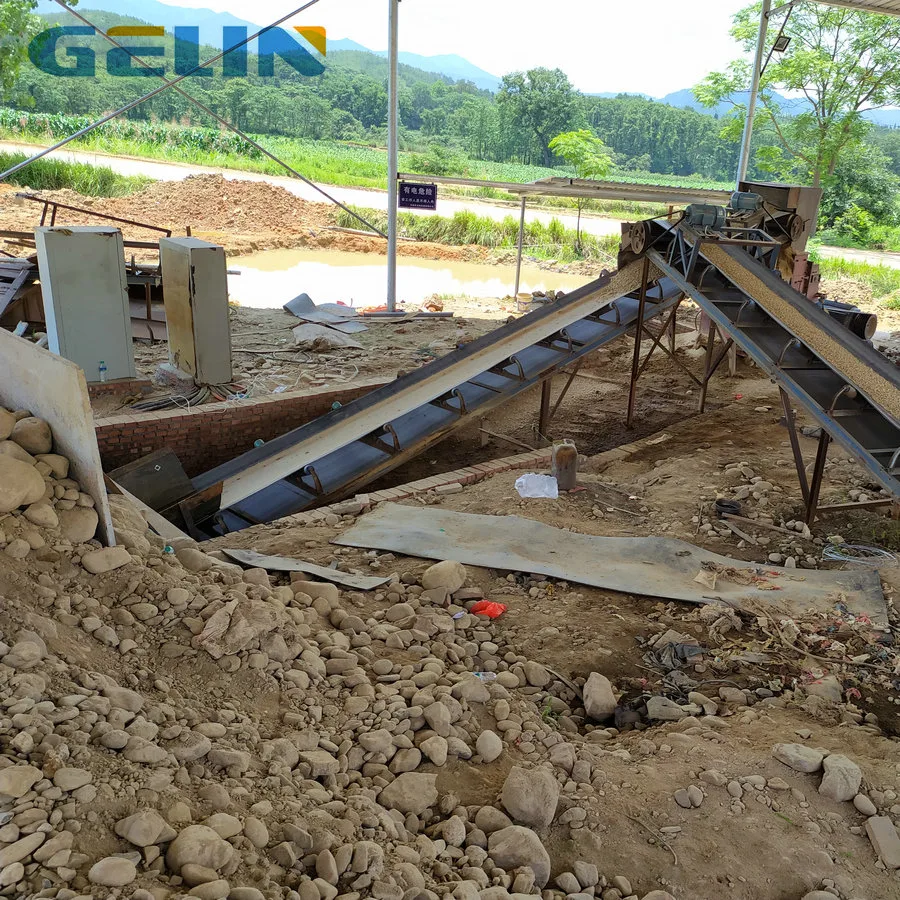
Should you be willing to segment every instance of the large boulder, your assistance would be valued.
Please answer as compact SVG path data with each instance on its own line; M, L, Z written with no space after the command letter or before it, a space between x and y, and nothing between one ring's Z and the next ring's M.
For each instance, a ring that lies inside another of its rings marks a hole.
M35 503L43 498L45 493L45 482L34 466L19 460L7 454L0 454L0 514L9 513L24 505L29 505Z
M457 561L447 560L432 565L423 573L421 581L423 588L429 590L442 589L452 594L464 586L466 579L466 571L464 566Z
M501 803L514 820L539 830L547 828L553 820L559 797L560 787L552 772L544 768L526 769L515 765L510 771L501 789Z
M57 515L62 536L73 544L85 543L93 538L96 532L99 521L99 517L95 509L86 507L76 507L70 510L58 510Z
M807 773L814 773L821 769L825 755L822 751L799 744L791 743L781 743L773 746L772 753L775 758L796 771Z
M488 853L497 865L508 872L523 866L531 868L534 873L535 884L542 889L549 880L551 863L549 855L537 834L528 828L514 825L492 833L488 839Z
M26 451L33 455L50 453L52 449L52 432L47 422L37 417L27 417L17 421L9 438L16 443Z
M16 423L16 419L13 413L0 406L0 440L4 440L8 439L14 428Z

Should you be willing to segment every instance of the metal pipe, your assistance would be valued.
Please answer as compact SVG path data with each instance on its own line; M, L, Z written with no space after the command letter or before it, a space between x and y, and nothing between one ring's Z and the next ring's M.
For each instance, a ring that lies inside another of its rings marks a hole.
M516 270L514 292L514 296L517 297L519 292L524 234L526 199L525 194L521 198L519 228L518 233Z
M328 200L342 209L382 237L388 237L382 231L306 177L301 174L200 101L176 85L186 76L170 81L161 75L164 86L139 99L134 105L138 105L169 87L174 87L175 91L226 128L236 134L268 158L324 196ZM152 66L97 27L85 17L70 7L63 7L114 46L126 52L130 58L146 69ZM0 180L76 138L82 133L76 133L60 143L21 163L0 175ZM107 120L100 120L82 132L86 133ZM196 68L203 68L226 54L224 53ZM274 25L269 26L257 34L261 34L285 21L282 19ZM253 39L253 37L231 47L228 52ZM112 114L112 118L132 107L123 108ZM319 0L313 0L297 11L298 13Z
M387 201L388 223L387 272L387 311L396 310L397 239L398 148L399 107L398 88L398 80L399 0L389 0L389 73L388 96L388 196Z
M30 158L0 173L0 181L43 157L139 105L147 100L214 63L233 50L249 43L264 33L276 27L319 1L320 0L308 0L307 3L251 36L195 67L186 73L172 80L164 79L165 84L130 103L110 113L52 146L44 149ZM119 47L116 42L61 0L54 0L57 4L97 31L102 36ZM143 64L149 68L149 64Z
M758 39L754 62L754 66L749 99L736 182L736 189L740 189L740 183L746 179L749 163L754 120L761 78L766 39L768 28L769 15L771 10L771 0L763 0Z

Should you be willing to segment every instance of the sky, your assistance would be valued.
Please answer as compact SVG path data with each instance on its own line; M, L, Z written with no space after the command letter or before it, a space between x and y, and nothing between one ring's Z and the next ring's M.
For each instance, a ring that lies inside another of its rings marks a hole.
M401 0L399 17L400 49L425 55L458 54L495 75L538 66L563 69L577 88L588 93L629 91L658 96L697 84L708 72L725 67L741 51L729 36L731 16L748 0L587 0L411 0ZM350 38L376 51L387 48L389 0L322 0L287 24L325 25L331 39ZM302 5L300 0L162 0L172 5L225 11L263 26Z

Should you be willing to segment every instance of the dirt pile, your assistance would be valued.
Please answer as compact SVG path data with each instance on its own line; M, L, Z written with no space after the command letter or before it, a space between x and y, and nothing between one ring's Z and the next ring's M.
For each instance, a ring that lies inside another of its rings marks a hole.
M620 704L621 685L598 672L568 677L518 651L511 630L469 611L480 598L513 589L529 599L579 594L566 584L470 571L456 562L429 565L348 549L332 551L339 569L383 576L386 583L370 593L240 568L184 539L166 547L126 501L111 497L118 547L100 549L86 520L77 532L63 514L90 508L66 473L45 424L20 412L0 414L7 469L0 473L0 591L5 601L0 640L0 895L14 897L248 900L440 900L521 900L540 895L546 900L708 900L721 897L798 899L815 888L841 900L891 896L897 889L898 751L871 721L858 723L835 702L802 690L742 689L707 679L683 704L647 695L644 714ZM268 527L243 539L290 541L297 556L328 552L321 536L349 522L336 516L318 528ZM658 614L652 626L658 644L668 627ZM821 716L805 729L800 705Z

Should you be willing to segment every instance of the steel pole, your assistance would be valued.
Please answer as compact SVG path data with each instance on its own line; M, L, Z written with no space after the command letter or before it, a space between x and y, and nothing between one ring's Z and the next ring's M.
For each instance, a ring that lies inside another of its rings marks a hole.
M389 0L389 74L388 97L388 201L387 296L387 311L394 311L396 307L397 235L398 148L399 105L398 90L398 34L399 0Z
M517 244L517 256L514 295L517 299L519 293L523 246L525 221L526 199L524 193L521 198L520 217Z
M771 0L763 0L758 39L754 62L754 66L749 99L736 182L736 189L740 189L740 182L746 179L749 163L754 121L762 71L769 17L771 9Z

